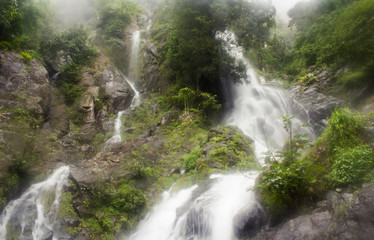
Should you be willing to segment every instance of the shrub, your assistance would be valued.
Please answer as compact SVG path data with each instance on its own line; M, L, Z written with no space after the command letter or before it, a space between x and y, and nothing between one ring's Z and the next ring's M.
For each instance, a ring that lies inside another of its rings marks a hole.
M26 63L28 64L31 63L32 57L28 52L24 51L22 51L21 55L21 59Z
M350 148L339 148L335 149L335 157L333 166L331 171L329 175L329 179L334 187L346 187L352 185L357 184L361 182L365 176L365 174L369 172L373 166L373 162L374 154L373 150L367 145L360 145Z
M364 130L363 123L361 119L357 115L352 113L348 108L338 109L337 107L334 111L329 122L329 127L325 130L327 130L328 137L330 141L332 146L343 147L347 147L358 144L363 141L359 138L363 136Z
M195 169L196 167L196 162L197 160L200 156L200 151L198 150L192 150L184 159L184 167L186 172L188 172Z
M298 162L288 167L285 166L280 163L275 163L271 165L269 169L263 172L258 183L258 190L260 198L267 213L271 224L274 224L278 222L288 214L295 212L299 207L305 204L310 197L309 186L309 182L305 174L305 167L302 163Z

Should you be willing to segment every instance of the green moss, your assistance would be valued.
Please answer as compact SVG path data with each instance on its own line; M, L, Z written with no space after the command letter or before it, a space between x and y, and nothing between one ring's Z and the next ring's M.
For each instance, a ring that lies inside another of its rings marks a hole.
M22 228L19 224L8 223L6 227L6 240L17 240L21 234Z
M201 151L199 150L193 150L185 157L184 158L184 168L186 172L188 172L195 169L196 167L196 162L199 157L200 157L201 153Z
M55 193L56 195L55 189L52 189L48 191L43 193L43 200L44 212L47 213L49 212L55 199Z
M85 200L85 207L91 211L95 216L82 219L80 226L82 228L88 228L91 234L89 239L115 239L115 235L121 231L130 229L141 218L146 206L146 196L144 192L127 183L101 183L90 190L90 197Z

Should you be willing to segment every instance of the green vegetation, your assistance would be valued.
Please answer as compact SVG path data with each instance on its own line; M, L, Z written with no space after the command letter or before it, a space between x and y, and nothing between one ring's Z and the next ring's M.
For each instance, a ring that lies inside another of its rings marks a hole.
M146 196L144 192L128 183L118 182L120 183L106 183L95 185L95 187L90 190L89 197L86 199L85 204L86 208L90 210L94 215L94 216L82 219L80 227L87 228L91 231L90 239L115 239L114 235L124 230L128 230L141 218L141 214L146 206Z
M44 0L42 1L34 2L30 0L22 0L8 1L2 0L0 3L0 47L6 50L16 49L32 49L37 50L41 39L48 38L49 34L52 30L52 29L47 20L47 18L50 22L50 12L48 8L48 4Z
M363 119L357 114L352 112L347 109L336 109L331 117L329 121L329 125L305 156L295 158L298 149L293 149L294 157L292 161L285 155L278 161L273 162L268 169L264 169L258 184L259 195L268 214L272 224L276 224L290 214L296 213L304 207L309 205L320 198L324 197L325 193L335 187L357 187L365 180L372 170L374 166L374 154L372 148L368 146L368 140L365 135Z
M65 61L58 80L58 84L65 97L66 102L70 105L74 103L77 98L82 95L83 89L77 85L81 79L81 74L83 67L91 65L97 55L93 47L88 45L88 32L81 27L79 28L73 28L59 34L49 41L42 42L41 47L41 52L47 61Z
M373 22L374 5L373 1L367 0L326 0L328 1L316 0L318 1L300 2L292 9L288 13L291 19L290 26L296 27L297 32L297 36L294 48L285 52L287 57L281 62L285 69L281 72L294 76L304 76L310 71L309 69L313 66L318 69L329 69L336 77L337 81L333 85L332 93L337 94L342 98L347 98L346 92L367 87L371 88L372 83L374 64L373 60L374 54L373 48L374 44L374 32L372 28ZM347 100L352 102L352 98Z
M210 0L201 1L187 0L169 1L165 0L159 5L161 6L156 17L155 30L153 37L154 41L157 45L160 55L159 60L162 79L177 85L179 90L187 87L199 93L201 91L216 95L220 94L218 85L219 77L225 74L230 74L233 79L238 79L238 75L242 74L239 65L237 71L232 71L232 60L221 51L221 46L215 38L215 32L218 30L232 29L238 34L241 44L247 48L253 50L254 54L260 59L259 51L263 47L265 39L269 38L269 30L274 24L274 11L261 1L250 1L236 0L232 1Z
M372 148L366 145L358 145L358 146L346 149L339 148L335 149L335 160L333 164L332 169L328 177L334 187L345 187L357 184L363 181L364 177L373 167L374 152L373 152Z
M133 16L139 16L143 11L141 7L135 3L130 1L111 0L107 1L104 1L96 6L99 12L99 21L97 26L100 29L101 37L99 41L104 47L105 51L119 70L126 73L128 68L128 51L129 45L127 44L128 36L126 36L126 32L134 20Z

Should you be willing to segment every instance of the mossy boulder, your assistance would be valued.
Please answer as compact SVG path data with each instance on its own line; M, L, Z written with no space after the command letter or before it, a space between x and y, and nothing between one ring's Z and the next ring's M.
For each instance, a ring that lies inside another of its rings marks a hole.
M250 167L256 167L257 163L254 157L253 146L253 141L249 137L245 136L239 128L232 126L219 126L221 127L214 128L209 131L207 142L203 149L201 158L197 162L197 168L201 167L202 165L206 165L211 168L226 169L234 166L243 167L246 165Z

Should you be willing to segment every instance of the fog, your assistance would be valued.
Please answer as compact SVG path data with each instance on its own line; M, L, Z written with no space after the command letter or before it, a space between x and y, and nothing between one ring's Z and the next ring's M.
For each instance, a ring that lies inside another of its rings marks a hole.
M281 21L288 22L289 20L289 18L287 14L288 11L295 6L296 3L301 1L303 0L272 0L272 2L277 11L277 15L276 18Z
M92 0L50 0L51 9L55 12L55 16L57 21L61 26L61 27L66 28L71 27L75 25L86 24L95 19L95 15L92 6Z
M90 22L95 20L96 16L92 8L93 0L49 0L51 4L51 7L55 14L57 20L63 28L71 27L75 25L86 24ZM296 3L304 0L271 0L277 12L277 17L276 15L277 21L288 22L289 20L287 13ZM134 0L132 1L137 2L144 6L144 5L153 4L159 0Z

